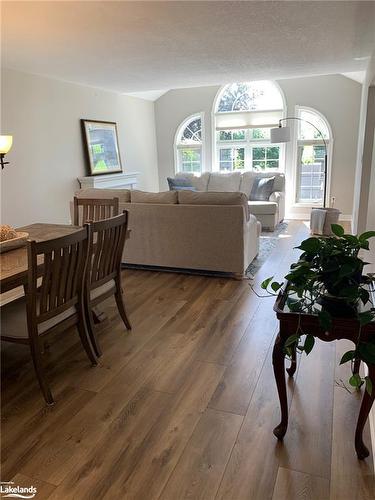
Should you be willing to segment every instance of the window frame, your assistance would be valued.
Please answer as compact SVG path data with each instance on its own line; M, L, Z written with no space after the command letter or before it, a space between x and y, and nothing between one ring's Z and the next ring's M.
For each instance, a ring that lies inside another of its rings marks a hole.
M174 167L175 173L182 172L181 150L186 149L192 149L199 150L201 159L200 168L200 172L192 172L196 175L200 175L205 172L205 141L204 112L198 112L190 115L183 120L177 128L174 139L173 147L174 153ZM184 144L180 141L180 137L186 127L188 127L190 123L197 119L201 119L201 142L196 144Z
M293 120L294 123L292 135L293 153L293 169L292 173L293 177L292 182L293 189L292 202L292 207L317 207L323 205L323 199L304 201L298 201L298 191L300 187L299 162L299 146L318 145L324 146L323 138L317 139L299 139L300 124L298 120ZM324 138L327 144L327 168L326 191L326 201L328 206L330 201L331 183L332 160L333 150L333 138L332 129L329 122L325 116L316 109L307 106L299 105L295 107L295 112L294 116L300 118L302 111L307 111L316 115L322 120L326 127L328 132L328 138Z
M235 140L221 141L217 138L220 131L215 130L216 141L215 142L215 162L213 171L219 172L224 171L220 169L220 150L222 149L245 148L244 157L244 169L230 170L233 171L246 172L250 171L259 172L259 170L253 169L253 148L260 147L279 147L279 169L271 169L261 170L261 172L275 172L284 173L285 157L285 148L283 144L273 145L270 141L270 139L254 139L250 137L252 129L245 129L245 139L241 140ZM260 129L264 127L256 127Z

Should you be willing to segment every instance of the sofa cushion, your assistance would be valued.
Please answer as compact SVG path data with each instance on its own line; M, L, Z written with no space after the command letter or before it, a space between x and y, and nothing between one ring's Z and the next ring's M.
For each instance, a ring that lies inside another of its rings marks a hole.
M255 178L260 178L273 177L275 178L273 186L273 192L285 192L285 177L283 173L271 172L262 172L250 171L248 172L244 172L241 177L240 191L243 192L250 198L250 194L252 189Z
M235 172L225 173L213 172L210 176L207 189L208 191L223 192L238 192L240 187L241 176L241 172Z
M131 203L143 203L166 204L177 204L177 191L169 191L157 193L151 192L147 192L136 190L131 190Z
M249 201L248 204L249 208L249 212L254 215L272 215L276 213L278 208L278 207L277 203L273 202L265 201Z
M170 191L175 190L175 191L182 190L191 190L195 191L197 189L196 188L192 186L191 180L186 178L174 178L168 177L167 180Z
M188 204L195 205L242 205L244 209L247 221L249 216L248 205L248 200L247 196L243 193L237 192L202 192L182 191L178 191L178 203L186 205Z
M250 201L268 201L270 196L273 191L275 177L257 177L254 181L250 195Z
M120 203L126 203L130 202L130 190L124 189L108 189L90 188L86 188L88 189L83 189L76 192L75 196L79 198L107 199L118 198Z
M203 173L199 176L197 176L192 173L183 172L179 172L176 174L176 178L180 178L187 179L190 181L192 186L198 191L206 191L207 189L208 182L210 177L210 173L206 172L207 173Z

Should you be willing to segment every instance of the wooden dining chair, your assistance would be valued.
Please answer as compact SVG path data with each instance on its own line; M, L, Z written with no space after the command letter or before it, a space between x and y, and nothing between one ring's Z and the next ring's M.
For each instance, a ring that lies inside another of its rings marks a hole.
M101 350L98 341L94 322L93 307L110 296L114 295L119 313L125 325L126 329L131 330L131 325L127 316L123 299L123 292L121 282L121 260L126 237L128 220L128 212L124 211L121 215L105 220L87 224L89 232L88 266L86 276L86 285L84 297L85 303L85 309L89 334L97 356L101 356Z
M83 226L86 222L93 221L97 221L110 218L119 214L119 198L107 199L79 198L74 197L73 206L73 224L77 226Z
M78 331L83 346L92 365L97 365L97 358L89 339L83 302L84 282L88 253L88 228L86 227L69 235L41 242L28 241L28 282L25 288L25 296L17 300L4 305L1 309L1 339L5 341L21 343L29 345L34 366L41 390L48 405L55 403L47 380L42 356L44 339L48 335L53 333L58 334L75 325Z

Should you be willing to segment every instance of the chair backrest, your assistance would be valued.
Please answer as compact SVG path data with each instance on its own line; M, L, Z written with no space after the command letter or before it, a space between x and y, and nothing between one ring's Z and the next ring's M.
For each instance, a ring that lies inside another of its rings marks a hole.
M123 214L101 221L88 223L89 233L88 266L86 275L89 290L95 288L120 275L121 269L121 260L126 236L128 220L128 212L125 210Z
M82 198L74 197L74 211L73 224L77 226L82 226L87 222L103 220L119 215L119 198L107 199Z
M26 294L28 321L35 325L51 319L76 305L83 298L83 286L88 254L88 229L85 227L69 235L41 242L28 241L28 286Z

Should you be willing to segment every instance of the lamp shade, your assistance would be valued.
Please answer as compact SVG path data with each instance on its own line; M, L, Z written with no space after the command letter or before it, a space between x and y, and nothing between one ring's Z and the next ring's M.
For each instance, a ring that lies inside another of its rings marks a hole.
M290 140L290 128L288 127L279 127L271 129L270 134L270 142L273 143L282 143L289 142Z
M0 135L0 154L6 154L11 148L13 140L13 137L10 135Z

